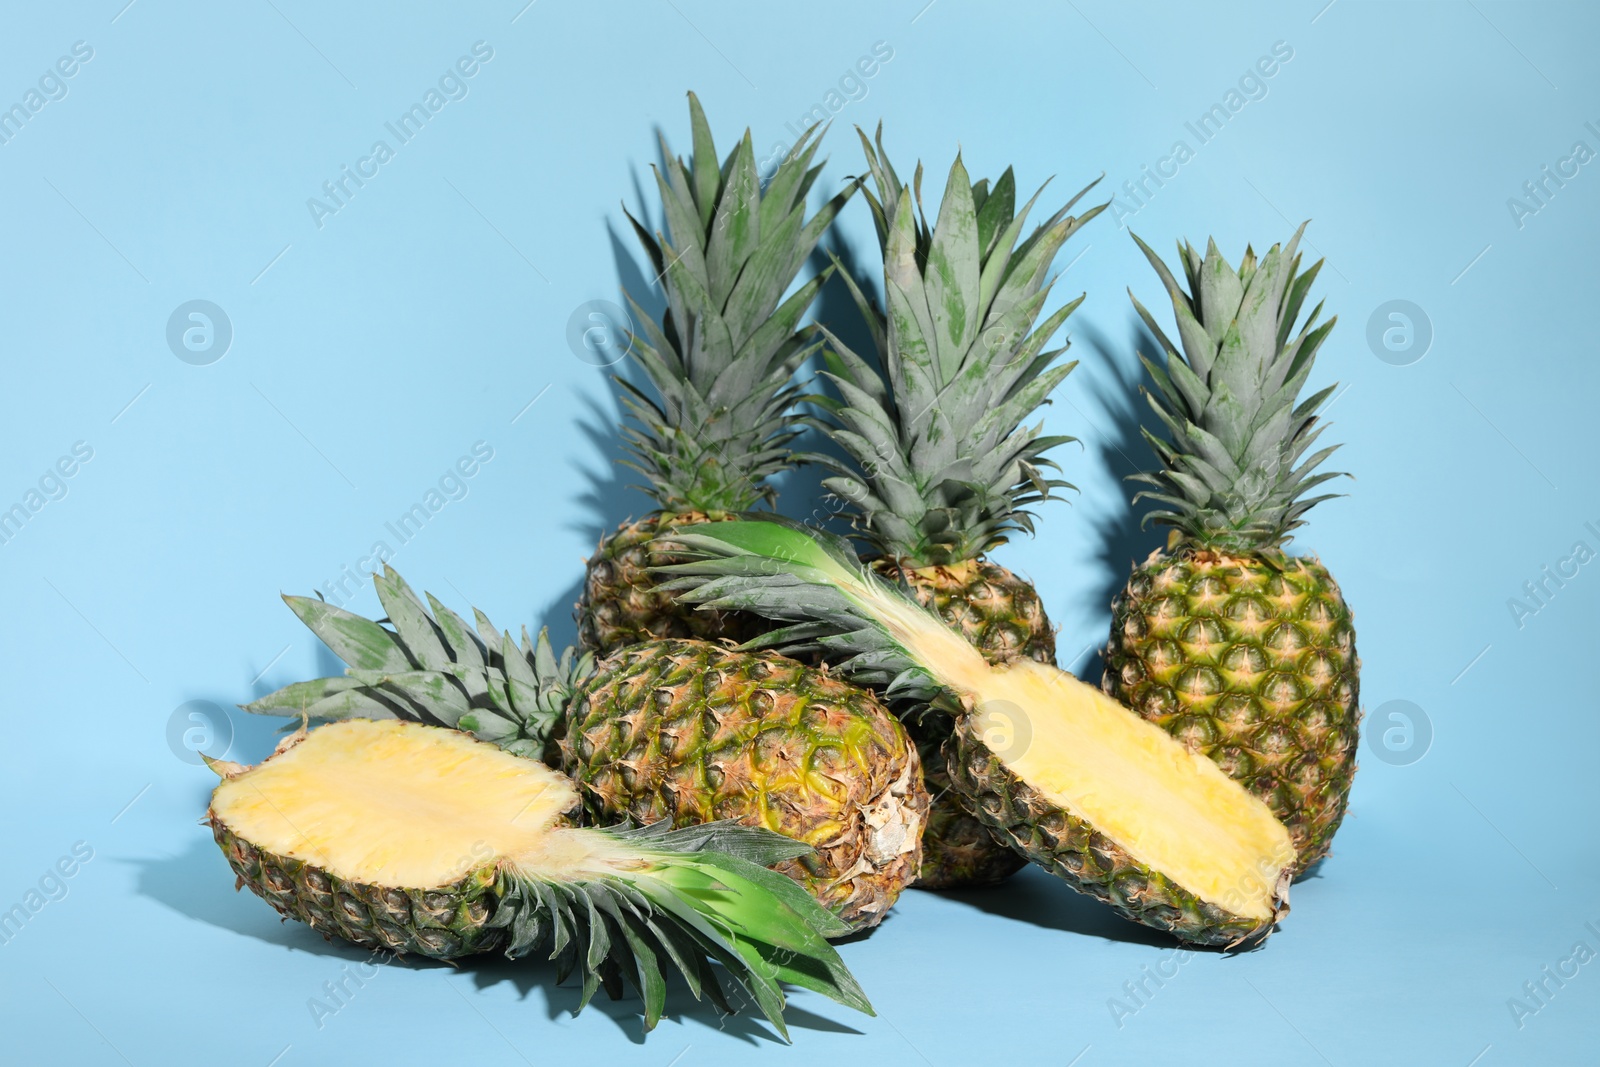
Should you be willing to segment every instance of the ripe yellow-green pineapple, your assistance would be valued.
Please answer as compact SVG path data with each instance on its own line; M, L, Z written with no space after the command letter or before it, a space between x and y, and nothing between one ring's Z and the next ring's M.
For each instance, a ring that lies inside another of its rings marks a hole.
M680 524L724 519L774 498L768 478L794 464L790 445L798 431L788 412L798 396L792 374L816 349L796 327L820 291L827 274L809 279L784 297L813 248L856 187L852 184L807 220L806 199L823 166L811 164L821 140L808 130L763 186L749 130L720 166L709 126L696 96L689 94L694 154L687 163L663 148L665 164L657 179L670 236L651 232L629 216L666 293L667 309L659 326L633 304L642 332L630 338L630 352L658 396L654 400L622 378L623 402L637 423L623 431L633 467L642 473L659 508L641 521L627 523L603 540L590 560L576 613L580 644L601 653L635 642L670 637L746 640L756 632L746 618L686 611L658 590L649 568L673 560L670 543L655 537Z
M918 871L928 801L917 751L900 723L871 692L772 652L741 652L698 639L667 639L627 646L605 657L554 655L545 635L518 645L477 612L476 631L430 595L431 611L391 569L374 579L390 628L311 598L285 597L296 614L349 666L345 676L297 683L250 704L245 710L326 718L392 716L464 730L517 754L543 759L575 779L590 817L600 822L668 820L677 827L728 820L777 832L811 847L777 865L854 930L877 924Z
M703 990L723 1011L730 1011L714 960L783 1032L781 980L791 982L871 1013L863 994L826 940L849 929L765 864L794 858L806 849L773 833L725 824L671 832L665 824L636 829L577 828L567 818L579 808L575 783L537 762L520 758L459 732L414 723L354 719L295 734L255 768L212 760L223 780L214 791L206 819L237 878L284 915L361 946L446 960L498 949L513 959L547 946L562 979L575 970L584 979L579 1011L602 984L615 998L626 981L645 999L645 1030L653 1028L665 1008L665 971L676 966L698 1000Z
M1321 261L1302 272L1297 247L1304 225L1285 247L1274 246L1260 262L1249 249L1235 271L1211 242L1204 257L1185 241L1179 249L1188 289L1183 288L1154 252L1139 242L1170 294L1183 347L1174 346L1136 298L1135 308L1165 349L1164 365L1144 360L1157 389L1149 400L1171 437L1147 435L1163 469L1135 477L1149 487L1136 496L1159 503L1152 521L1174 527L1169 546L1139 565L1115 602L1103 684L1106 692L1213 760L1267 803L1289 828L1298 852L1296 875L1324 856L1344 815L1355 767L1358 729L1358 666L1351 612L1332 577L1316 558L1288 556L1283 548L1310 508L1331 495L1306 495L1338 473L1316 471L1334 448L1309 451L1323 429L1316 414L1337 386L1298 400L1319 349L1336 319L1317 325L1321 304L1295 326Z
M772 830L810 845L813 853L778 866L854 927L875 926L917 874L928 801L917 751L900 724L872 693L773 652L738 653L704 641L668 640L629 646L600 661L571 708L560 744L560 766L579 783L592 810L605 817L628 816L645 823L665 819L678 826L730 819Z
M817 423L849 460L814 457L834 471L823 484L852 507L856 525L880 574L904 581L920 603L935 610L996 664L1023 657L1054 664L1055 636L1038 593L1029 582L986 557L1017 530L1033 531L1031 507L1069 484L1052 476L1048 450L1073 438L1041 435L1040 426L1025 426L1076 364L1061 361L1067 346L1044 350L1082 297L1038 320L1053 285L1048 272L1068 238L1104 208L1096 205L1077 217L1068 214L1087 188L1024 237L1025 220L1038 196L1015 211L1015 178L1009 167L996 183L972 182L959 157L952 167L933 227L921 213L921 166L914 191L903 185L883 151L880 127L876 144L861 135L876 193L866 191L882 246L887 316L875 308L843 271L876 342L876 368L829 332L826 371L842 399L818 398L828 417ZM978 824L943 778L938 750L951 730L945 715L908 715L936 799L925 840L921 886L943 888L997 883L1023 863Z
M673 588L689 601L754 612L787 623L763 638L780 646L822 647L845 676L933 706L952 717L954 729L944 748L947 773L975 816L1013 848L1076 888L1104 900L1125 916L1195 943L1232 946L1264 939L1288 909L1287 894L1295 851L1286 828L1261 801L1206 758L1068 673L1023 657L995 666L948 624L860 564L847 542L782 520L709 524L679 532L686 554L699 557L673 568Z

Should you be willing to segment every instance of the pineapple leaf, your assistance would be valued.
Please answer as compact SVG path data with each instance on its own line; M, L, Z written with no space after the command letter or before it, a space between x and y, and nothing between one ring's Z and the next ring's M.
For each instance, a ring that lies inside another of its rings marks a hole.
M721 182L721 175L712 134L700 101L691 91L688 95L691 123L693 152L692 157L695 197L702 227L710 224L716 207L718 190Z
M351 667L378 670L407 670L416 665L395 636L376 623L316 598L286 595L282 598L298 618L343 661Z
M452 662L439 631L415 594L394 569L385 564L384 574L374 576L375 589L391 623L411 658L422 668L435 671L444 669Z

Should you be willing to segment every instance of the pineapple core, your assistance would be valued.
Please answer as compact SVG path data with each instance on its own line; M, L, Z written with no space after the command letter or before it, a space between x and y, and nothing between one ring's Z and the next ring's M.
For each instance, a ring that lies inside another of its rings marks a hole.
M1293 865L1296 855L1288 832L1267 807L1202 754L1190 751L1173 737L1067 673L1029 660L1022 660L972 679L979 684L974 724L1008 769L1056 804L1088 822L1135 858L1199 897L1249 919L1271 918L1274 894L1282 870Z
M498 862L560 879L613 870L631 864L623 846L602 833L558 828L557 819L579 799L572 782L544 765L511 755L461 732L396 721L349 720L318 727L293 747L218 785L211 802L212 815L258 848L307 862L338 877L375 885L422 889L452 886L473 870Z

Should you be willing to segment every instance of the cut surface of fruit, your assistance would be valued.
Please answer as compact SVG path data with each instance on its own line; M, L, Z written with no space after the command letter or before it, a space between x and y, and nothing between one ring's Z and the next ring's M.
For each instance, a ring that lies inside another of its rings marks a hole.
M211 810L238 834L273 853L314 864L341 879L426 889L453 885L474 868L499 860L536 873L600 873L620 856L602 837L561 833L556 824L578 802L578 792L567 778L537 763L511 755L458 732L421 728L397 721L353 720L326 725L247 775L224 781L217 789Z
M1286 831L1263 803L1241 789L1205 756L1187 750L1159 727L1129 714L1128 710L1072 676L1027 660L992 671L979 696L973 725L993 740L989 747L1009 770L1051 801L1099 829L1143 865L1159 871L1191 893L1248 919L1267 920L1275 914L1278 873L1294 862L1295 852Z

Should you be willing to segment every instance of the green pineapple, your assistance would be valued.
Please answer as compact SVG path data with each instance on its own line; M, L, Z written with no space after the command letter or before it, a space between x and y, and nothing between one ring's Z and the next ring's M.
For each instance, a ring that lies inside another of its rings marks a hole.
M1138 494L1161 505L1151 518L1174 529L1168 546L1139 565L1115 602L1103 684L1107 692L1212 760L1269 804L1291 831L1298 853L1297 876L1326 854L1345 812L1357 758L1359 679L1352 614L1333 579L1318 559L1287 556L1283 547L1311 507L1332 495L1306 496L1338 473L1316 470L1337 445L1308 453L1322 431L1317 414L1337 385L1298 400L1317 353L1336 319L1318 325L1320 304L1295 328L1320 262L1301 272L1298 245L1304 225L1283 249L1275 245L1259 263L1249 248L1236 272L1210 242L1204 257L1186 241L1179 247L1187 291L1145 243L1139 243L1171 296L1183 349L1173 345L1136 298L1134 306L1166 351L1165 365L1144 360L1157 389L1150 402L1171 436L1147 435L1163 469L1135 477L1150 488Z
M1086 188L1024 238L1024 224L1037 196L1015 212L1015 177L1009 167L991 189L987 179L972 183L958 155L952 167L934 226L921 215L921 166L916 173L916 191L904 186L883 151L881 126L875 144L861 135L876 193L867 191L883 253L887 317L874 308L846 272L842 272L874 334L877 368L828 333L827 372L843 401L818 398L828 417L818 425L850 459L815 458L835 472L823 484L852 507L857 527L881 575L905 581L918 600L961 631L993 663L1024 657L1053 664L1056 637L1033 585L985 556L1019 530L1033 531L1032 507L1069 483L1050 476L1049 450L1072 439L1025 425L1076 364L1060 361L1067 348L1044 348L1083 298L1071 302L1038 321L1053 285L1047 276L1064 243L1105 205L1070 216ZM919 885L936 888L993 883L1013 873L1023 862L979 827L936 770L928 773L935 796ZM932 716L912 721L927 768L943 764L936 752L951 730L947 718Z
M870 692L773 652L742 652L697 639L665 639L625 647L596 661L592 655L554 657L545 633L532 643L524 630L520 647L478 612L476 631L430 595L430 611L397 574L390 570L374 580L391 629L311 598L285 597L296 614L349 666L346 676L296 683L246 706L252 712L303 714L316 718L397 717L460 729L516 754L543 759L577 781L590 817L600 822L668 820L677 827L729 820L782 833L811 847L777 866L855 930L877 924L918 871L928 803L918 753L898 720Z
M638 829L576 828L566 818L579 802L575 784L539 763L514 756L462 733L413 723L356 719L299 732L256 767L212 761L223 780L214 792L206 818L236 877L285 916L361 946L446 960L499 949L515 959L547 946L562 979L575 970L584 979L579 1011L602 985L615 998L626 981L645 998L645 1030L657 1024L666 1003L665 971L676 967L697 999L704 993L724 1011L731 1011L713 960L784 1034L782 980L817 991L871 1014L869 1003L826 939L849 929L790 882L763 866L803 855L806 847L765 831L723 824L673 832L664 824Z
M690 602L748 611L791 624L765 634L763 641L800 652L822 651L846 677L934 707L954 720L953 733L944 747L947 773L974 815L1005 842L1076 888L1104 900L1129 918L1200 944L1235 946L1265 939L1288 909L1288 890L1295 853L1288 831L1265 804L1203 756L1068 673L1023 657L996 666L939 617L860 565L847 542L784 520L711 524L682 529L675 535L693 560L669 569L681 577L669 586Z
M854 183L807 220L806 199L823 166L812 162L821 141L815 127L806 131L763 188L749 130L720 167L708 123L697 98L689 94L694 155L687 163L663 148L666 173L656 172L670 238L631 220L666 293L668 308L659 326L633 304L642 331L631 339L630 350L658 396L652 399L623 379L623 402L638 424L623 431L632 465L645 476L658 510L641 521L626 523L601 542L589 565L576 613L580 644L602 653L635 642L667 637L748 639L752 620L684 610L657 589L649 568L672 560L670 541L657 541L657 535L683 523L723 519L775 497L768 478L794 464L790 444L799 431L788 412L798 395L793 373L816 349L796 327L819 292L827 274L806 280L787 299L784 295L827 228L854 191Z

